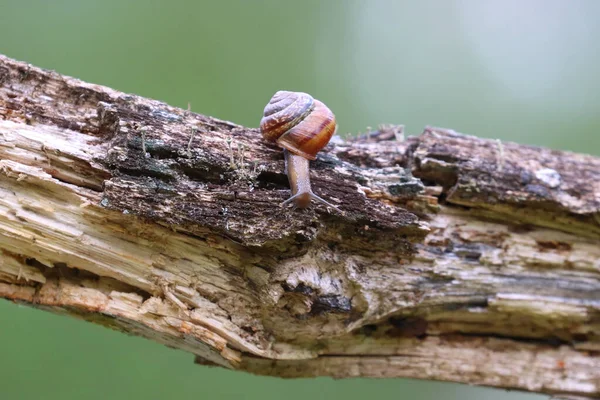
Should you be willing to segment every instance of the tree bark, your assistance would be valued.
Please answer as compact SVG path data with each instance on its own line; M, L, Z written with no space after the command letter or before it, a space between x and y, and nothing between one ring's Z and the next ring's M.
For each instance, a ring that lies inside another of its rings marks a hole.
M348 142L336 137L310 166L315 193L341 208L341 214L317 204L301 211L279 206L290 195L281 150L262 141L259 131L64 76L0 56L0 297L59 313L64 313L191 352L199 363L282 377L330 376L403 377L441 380L551 394L566 397L600 398L600 159L591 156L478 138L428 126L421 135L403 139L401 127L389 126Z

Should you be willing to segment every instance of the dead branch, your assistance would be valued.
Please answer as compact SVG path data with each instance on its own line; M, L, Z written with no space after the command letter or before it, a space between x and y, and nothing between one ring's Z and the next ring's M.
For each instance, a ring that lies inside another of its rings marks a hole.
M419 136L404 139L398 127L386 127L354 141L335 140L311 165L315 192L339 206L345 214L330 213L319 205L300 212L278 206L289 194L281 150L266 145L256 130L172 107L163 103L94 85L0 56L0 297L81 318L189 351L202 363L275 376L406 377L443 380L567 396L600 397L600 158L467 136L446 129L428 128Z

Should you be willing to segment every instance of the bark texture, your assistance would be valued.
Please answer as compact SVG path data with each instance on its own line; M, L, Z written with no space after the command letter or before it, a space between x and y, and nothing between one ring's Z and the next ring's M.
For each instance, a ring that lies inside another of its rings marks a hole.
M278 206L290 195L281 150L262 142L258 131L57 74L0 56L0 297L81 318L192 352L199 363L276 376L403 377L443 380L545 393L566 397L600 398L600 159L591 156L478 138L443 129L427 128L421 135L404 139L400 127L390 126L349 142L336 137L310 166L315 193L342 208L343 215L316 205L301 211Z

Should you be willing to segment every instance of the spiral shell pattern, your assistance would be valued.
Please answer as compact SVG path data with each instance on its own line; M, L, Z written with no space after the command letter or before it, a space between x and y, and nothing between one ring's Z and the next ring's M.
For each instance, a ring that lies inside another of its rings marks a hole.
M264 138L269 141L274 142L293 153L313 161L317 154L329 141L335 133L337 126L334 114L323 103L306 93L299 92L277 91L265 108L260 128Z

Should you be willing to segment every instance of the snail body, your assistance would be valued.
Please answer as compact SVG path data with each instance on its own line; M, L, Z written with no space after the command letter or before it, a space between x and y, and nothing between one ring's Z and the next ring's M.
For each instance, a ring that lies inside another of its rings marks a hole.
M331 110L320 101L305 93L299 92L277 91L265 108L260 127L263 138L283 148L286 166L286 171L292 192L292 196L281 205L285 205L293 202L297 208L306 208L314 200L340 211L337 207L316 195L312 191L309 170L309 161L316 159L316 154L325 147L335 133L337 128L335 117Z

